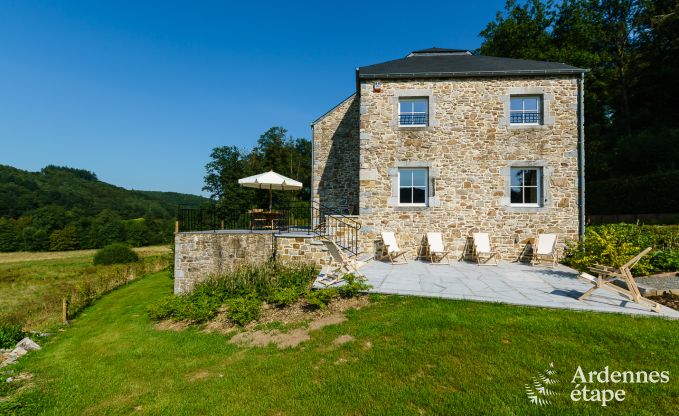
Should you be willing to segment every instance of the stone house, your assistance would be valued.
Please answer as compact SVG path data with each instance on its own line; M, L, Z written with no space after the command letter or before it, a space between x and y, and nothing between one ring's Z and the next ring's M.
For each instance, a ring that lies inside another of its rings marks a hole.
M442 231L447 245L460 256L472 232L488 232L503 259L512 259L524 248L526 238L541 232L557 232L561 242L578 239L584 232L584 182L583 81L586 70L559 63L481 56L465 50L432 48L412 52L402 59L356 68L356 89L354 93L312 123L313 165L311 190L313 201L351 215L360 223L359 239L362 251L373 252L381 230L395 231L402 246L414 255L427 231Z

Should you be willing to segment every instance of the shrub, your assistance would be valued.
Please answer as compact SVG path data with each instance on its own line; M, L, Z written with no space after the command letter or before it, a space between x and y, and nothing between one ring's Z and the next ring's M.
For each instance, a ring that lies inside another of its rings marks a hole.
M585 242L569 244L563 263L580 270L586 270L596 263L619 267L648 246L655 250L643 258L632 270L634 275L643 275L666 271L675 271L679 269L679 227L673 226L654 226L627 224L609 224L586 227Z
M7 349L13 349L18 341L20 341L25 335L20 324L0 323L0 348Z
M148 313L150 318L154 320L172 319L173 320L187 320L198 323L205 322L215 317L221 304L218 300L204 295L194 293L186 295L170 296L148 307Z
M345 284L338 288L339 295L344 298L351 298L357 296L359 293L364 292L373 287L360 278L352 274L348 274L344 276Z
M232 299L228 302L228 318L237 324L243 326L256 319L259 318L261 311L261 300L252 295L247 297L240 297Z
M120 264L131 263L139 261L139 256L127 245L120 243L113 243L97 251L94 257L94 265L101 265Z
M335 298L339 296L339 292L337 288L328 288L327 289L313 290L306 291L305 298L306 301L310 306L322 309L326 308L329 303Z
M267 298L267 302L268 302L278 307L284 307L289 306L293 304L300 298L301 294L298 289L293 287L285 288L278 289L271 293Z

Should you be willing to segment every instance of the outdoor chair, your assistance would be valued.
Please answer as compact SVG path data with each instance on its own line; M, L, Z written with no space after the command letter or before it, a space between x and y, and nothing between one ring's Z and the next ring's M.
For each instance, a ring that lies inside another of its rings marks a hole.
M475 259L478 265L498 265L499 254L492 248L490 238L488 233L473 233L473 249L472 258Z
M438 232L428 232L426 235L426 250L427 248L426 256L432 264L444 264L442 260L447 259L447 264L451 265L450 264L449 251L445 249L444 243L443 242L442 233Z
M631 301L650 308L654 312L660 312L661 304L642 297L630 270L647 254L652 250L652 247L648 247L619 268L597 264L589 269L598 276L597 277L584 272L578 276L591 282L595 285L578 298L582 300L591 295L597 289L602 288L606 288L628 297ZM616 285L613 281L615 279L621 279L627 285L626 289Z
M402 251L399 247L395 237L394 232L388 231L382 231L381 234L381 250L378 256L380 260L388 258L392 264L407 264L407 259L405 255L405 251ZM404 259L402 262L396 261L400 258Z
M538 234L533 244L532 251L531 264L535 265L540 263L543 258L550 261L549 267L556 267L558 259L557 256L557 241L558 239L557 234Z
M321 276L317 281L325 286L329 286L340 282L346 274L352 274L358 277L365 279L364 275L358 270L361 265L357 260L356 256L352 257L347 256L337 245L336 243L330 240L324 239L322 241L331 257L334 263L333 265L324 267L321 272Z

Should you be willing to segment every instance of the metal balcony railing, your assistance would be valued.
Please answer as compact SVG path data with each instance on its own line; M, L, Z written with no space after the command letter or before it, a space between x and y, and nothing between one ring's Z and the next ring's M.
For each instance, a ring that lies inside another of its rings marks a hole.
M515 124L542 124L542 114L539 112L510 112L510 123Z
M399 114L399 124L402 126L419 126L428 125L428 114Z

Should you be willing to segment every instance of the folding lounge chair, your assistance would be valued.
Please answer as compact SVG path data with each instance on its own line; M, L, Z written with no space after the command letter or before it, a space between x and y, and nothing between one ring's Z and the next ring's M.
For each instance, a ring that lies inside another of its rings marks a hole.
M542 259L548 259L551 263L550 267L555 267L557 263L557 250L556 246L557 242L557 234L538 234L535 240L534 245L532 248L533 252L530 264L535 265L541 262Z
M432 264L443 264L443 259L447 257L447 264L450 264L450 258L448 258L449 251L445 249L441 232L428 232L426 235L428 256L427 256Z
M359 277L364 278L363 274L359 272L360 263L354 258L345 255L333 241L323 239L322 242L325 245L335 264L334 265L325 267L321 272L321 278L316 281L326 286L332 285L341 281L345 274L352 274Z
M489 234L487 233L473 233L473 257L479 265L498 265L498 253L492 249ZM489 263L492 259L493 263Z
M407 264L407 259L404 252L399 247L395 237L394 232L387 231L383 231L381 234L382 246L381 251L379 255L379 259L389 258L392 264ZM394 261L400 257L403 257L403 262Z
M589 269L598 276L596 277L587 273L582 273L578 276L585 279L596 285L580 296L579 300L583 300L590 295L597 289L602 288L607 288L624 295L628 297L634 302L647 307L656 312L660 312L661 307L659 303L652 301L641 296L639 289L635 282L630 269L636 265L642 257L652 250L652 247L648 247L619 268L601 265L595 265ZM617 278L621 279L627 284L627 289L615 285L612 280Z

